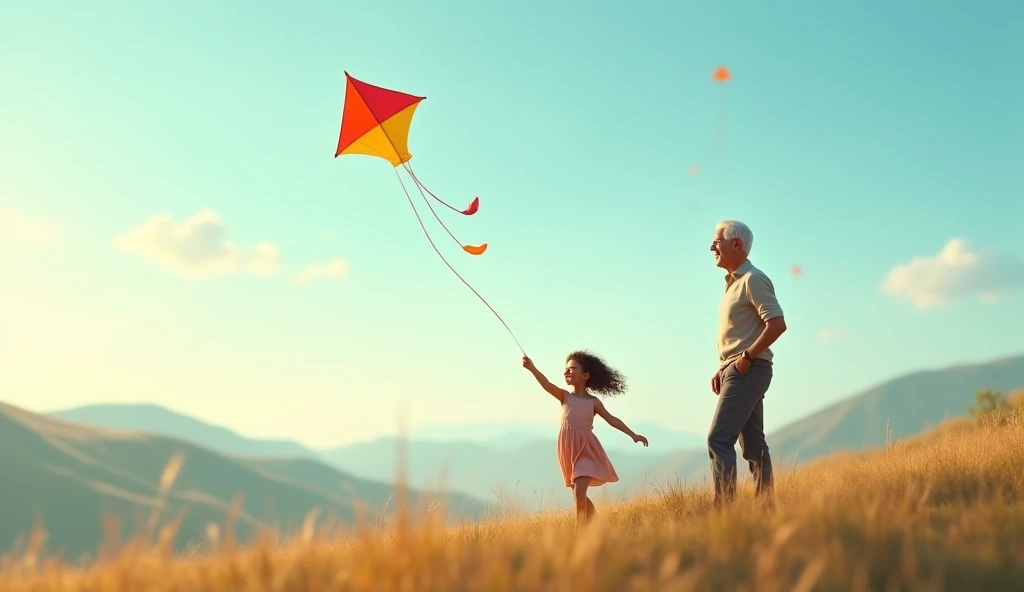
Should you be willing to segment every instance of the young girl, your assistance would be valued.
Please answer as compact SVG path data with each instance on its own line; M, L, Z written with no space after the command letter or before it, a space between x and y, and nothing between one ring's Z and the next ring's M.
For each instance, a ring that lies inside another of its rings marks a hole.
M604 395L613 395L625 392L625 380L619 372L609 367L597 356L585 351L576 351L567 356L564 377L571 391L559 388L538 371L529 357L523 357L523 366L531 372L543 389L561 402L562 410L561 428L558 435L557 454L565 486L573 488L578 523L590 521L595 512L594 505L587 495L588 487L619 481L609 458L593 431L593 417L599 414L608 424L648 447L646 437L634 433L619 419L609 413L602 402L590 393L591 391Z

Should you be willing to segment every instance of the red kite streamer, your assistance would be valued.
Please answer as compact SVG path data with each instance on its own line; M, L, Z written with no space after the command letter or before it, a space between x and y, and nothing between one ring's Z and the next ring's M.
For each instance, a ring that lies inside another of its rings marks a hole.
M356 79L345 72L346 88L340 131L335 157L346 155L366 155L387 160L394 168L395 173L428 241L448 268L481 300L502 323L519 346L518 341L506 323L491 306L451 265L443 256L428 233L407 189L398 172L400 165L407 171L436 220L464 251L472 255L481 255L487 250L487 242L478 246L465 244L458 240L445 225L427 199L427 195L452 210L468 216L475 214L479 208L479 197L474 198L467 208L460 210L448 204L424 186L417 177L409 162L412 156L408 149L408 133L417 106L426 98L369 84Z

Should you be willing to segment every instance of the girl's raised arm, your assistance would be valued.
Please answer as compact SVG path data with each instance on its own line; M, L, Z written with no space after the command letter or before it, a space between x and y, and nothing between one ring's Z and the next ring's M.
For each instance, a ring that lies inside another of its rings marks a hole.
M522 361L523 367L528 369L533 375L542 388L562 403L565 391L552 383L535 367L530 357L524 356Z

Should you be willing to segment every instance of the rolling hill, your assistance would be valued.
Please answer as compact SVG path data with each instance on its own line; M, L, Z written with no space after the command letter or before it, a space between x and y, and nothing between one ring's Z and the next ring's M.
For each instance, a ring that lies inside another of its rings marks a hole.
M965 415L977 389L989 387L1007 390L1024 386L1024 355L1000 360L911 373L885 382L798 420L769 435L769 443L777 467L819 458L832 450L863 450L884 445L887 437L898 438L918 433L950 416ZM413 431L407 444L409 484L415 487L426 485L436 486L444 473L444 488L494 503L508 503L513 497L521 507L537 509L544 507L567 507L572 498L562 485L555 455L555 426L509 422L476 426L474 431L463 426L433 426ZM672 433L657 424L641 424L635 427L654 441L669 441L678 446L662 453L640 447L598 420L595 427L610 454L622 480L597 492L598 496L613 497L642 488L648 484L682 479L691 484L710 481L709 463L702 436ZM385 437L327 450L307 451L304 456L318 459L344 472L366 480L394 482L398 438ZM119 413L93 419L102 425L116 421L151 431L160 418ZM239 454L256 454L274 447L236 436L233 445ZM189 432L202 445L216 448L229 440L207 440L195 426L174 435L187 440ZM292 475L306 483L316 483L313 472ZM64 417L85 418L78 409L61 412ZM202 423L208 433L231 432ZM256 442L247 449L241 442Z
M940 424L946 417L966 416L978 390L988 388L1009 392L1024 386L1024 354L977 364L963 364L937 369L915 372L890 380L815 412L768 435L767 439L775 466L799 464L828 455L832 451L862 451L883 446L890 440L914 435ZM702 482L711 478L709 461L706 451L680 453L642 470L648 478ZM635 473L628 478L639 479L642 475ZM740 475L746 473L741 462Z
M501 422L466 425L441 425L420 427L409 432L407 474L411 487L439 487L493 503L508 502L514 497L531 508L543 505L567 506L572 496L564 493L555 455L557 424ZM314 460L320 460L341 471L363 479L394 483L399 437L390 436L325 450L312 450L292 441L266 441L244 437L226 428L210 424L154 404L95 404L53 412L46 415L107 428L133 430L179 438L225 454L244 458L259 457L261 466L313 466ZM642 448L598 419L595 429L620 471L629 472L668 457ZM677 432L651 422L640 422L633 428L649 437L659 449L673 452L702 445L705 436ZM303 483L316 483L316 469L292 474ZM271 462L273 458L291 460L294 464ZM614 485L605 489L611 493L624 486ZM439 480L447 467L447 478L443 484ZM557 499L548 500L554 490Z
M390 485L352 478L316 460L246 459L234 458L182 440L136 432L103 429L36 414L0 402L0 470L4 476L0 509L0 547L8 549L31 530L38 518L48 533L47 549L69 558L95 553L105 538L103 517L106 512L120 520L122 538L140 531L155 506L162 472L172 456L183 454L183 463L168 494L166 506L160 518L164 522L185 510L174 544L179 551L202 539L208 523L226 524L233 500L242 502L234 526L238 540L251 540L260 528L277 527L288 532L301 525L310 510L319 510L320 525L330 518L350 525L357 516L358 506L364 503L371 519L389 502ZM452 495L447 501L450 518L478 518L486 508L478 501ZM415 503L428 500L430 496L412 490L410 498Z

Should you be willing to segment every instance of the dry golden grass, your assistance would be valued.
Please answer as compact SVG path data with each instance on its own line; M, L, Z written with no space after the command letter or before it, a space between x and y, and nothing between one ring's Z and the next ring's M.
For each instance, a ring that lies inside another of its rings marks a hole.
M480 524L447 529L404 512L389 524L362 527L347 535L312 533L281 543L269 540L242 550L214 537L188 558L174 557L157 546L133 546L80 570L43 560L33 553L7 559L0 575L0 589L125 592L195 590L224 592L233 590L360 591L559 590L658 591L959 590L1011 589L1024 579L1024 413L1019 407L981 425L958 420L916 440L895 443L883 450L864 456L841 455L778 475L775 510L763 510L752 504L749 482L743 483L737 505L725 512L710 511L710 491L669 491L599 508L597 521L576 535L572 516L567 511L532 517L501 516Z

